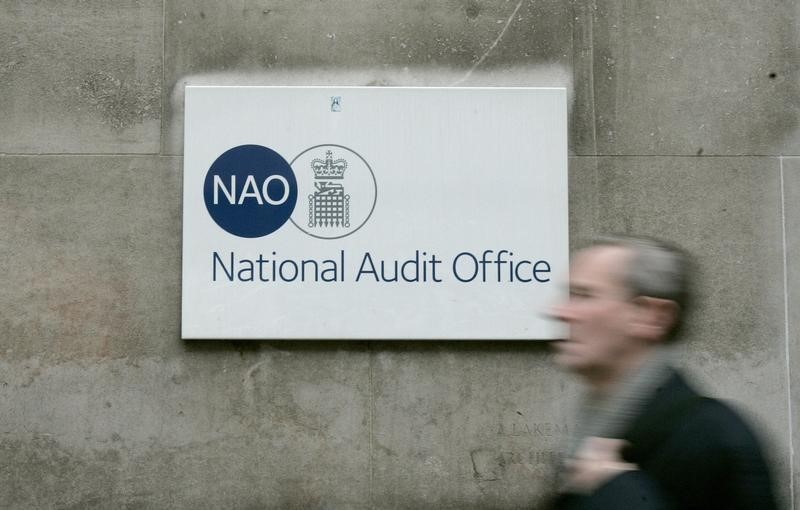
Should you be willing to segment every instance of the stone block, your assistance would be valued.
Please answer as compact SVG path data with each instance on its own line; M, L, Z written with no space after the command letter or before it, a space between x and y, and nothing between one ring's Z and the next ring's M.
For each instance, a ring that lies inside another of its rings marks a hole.
M159 151L161 106L163 4L158 0L124 0L111 3L93 0L88 2L1 2L0 7L0 114L3 118L0 128L0 152L13 153L154 153Z
M800 109L800 77L798 73L798 10L795 2L779 0L751 4L746 2L650 2L639 4L621 0L598 0L593 20L594 48L593 52L595 105L598 154L607 155L758 155L797 154L800 147L798 116Z
M0 492L5 508L174 508L178 509L253 508L369 508L369 359L363 344L283 346L241 352L227 344L209 344L172 359L156 358L66 362L46 366L37 356L14 364L3 362L0 393L5 405L0 421Z
M271 85L517 86L571 86L573 8L571 3L554 0L533 3L522 2L463 0L438 3L417 0L397 3L384 0L367 4L356 0L333 2L270 2L262 4L232 4L210 0L192 1L180 0L166 4L164 153L182 154L183 88L184 84ZM573 129L571 139L582 139Z
M374 410L373 429L373 508L436 508L449 509L492 508L531 508L553 491L556 469L573 423L571 414L575 391L571 379L553 367L547 343L408 343L380 344L374 348L373 371Z
M3 359L26 359L34 355L54 360L115 358L180 352L181 198L181 158L146 156L0 156L0 253L6 265L6 281L0 292L0 327L12 341L3 347Z
M707 393L732 400L748 417L767 441L777 475L777 489L788 502L788 428L786 354L784 327L783 254L781 218L780 171L779 158L628 157L598 157L598 229L602 232L650 235L669 240L685 248L695 258L694 301L690 308L685 338L676 345L682 362Z

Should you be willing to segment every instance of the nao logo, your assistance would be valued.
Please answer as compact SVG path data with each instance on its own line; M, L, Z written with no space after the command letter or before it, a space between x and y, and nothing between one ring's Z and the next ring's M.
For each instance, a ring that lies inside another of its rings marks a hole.
M253 238L265 236L278 230L289 220L301 231L313 237L325 239L337 239L351 234L363 226L374 211L377 195L376 181L371 167L359 154L344 146L329 144L315 146L303 151L290 163L274 150L258 145L242 145L226 151L216 159L207 172L204 184L204 198L207 210L214 221L227 232L238 237Z

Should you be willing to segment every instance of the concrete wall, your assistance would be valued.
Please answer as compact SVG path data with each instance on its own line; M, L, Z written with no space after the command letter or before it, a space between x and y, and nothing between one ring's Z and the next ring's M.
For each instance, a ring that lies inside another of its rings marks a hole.
M788 0L663 2L535 0L293 0L115 0L15 1L0 1L0 249L4 280L0 290L0 501L7 508L518 508L533 506L547 491L569 428L576 384L553 367L546 344L470 342L181 342L180 337L182 86L187 83L415 85L565 85L570 93L570 222L573 249L594 233L612 231L659 235L682 243L699 257L698 307L680 355L711 394L733 399L760 426L775 469L778 490L788 508L799 479L791 448L800 404L800 164L797 3Z

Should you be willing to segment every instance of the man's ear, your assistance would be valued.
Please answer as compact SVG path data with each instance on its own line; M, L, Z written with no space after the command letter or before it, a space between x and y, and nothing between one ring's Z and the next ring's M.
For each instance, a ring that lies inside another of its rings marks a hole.
M662 341L667 335L677 321L680 308L678 304L672 300L642 296L633 299L634 303L637 307L636 317L632 326L634 330L634 334L638 337L646 339L651 342L656 343Z

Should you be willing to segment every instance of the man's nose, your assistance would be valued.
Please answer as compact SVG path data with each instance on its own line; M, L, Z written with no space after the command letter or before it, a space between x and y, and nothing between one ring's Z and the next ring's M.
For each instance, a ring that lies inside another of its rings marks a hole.
M572 317L570 311L569 303L558 303L560 304L553 305L548 312L548 317L554 320L565 322L569 322Z

